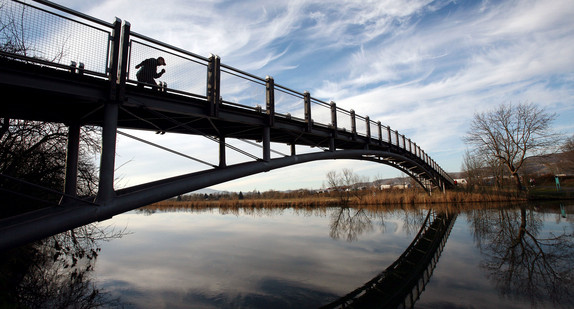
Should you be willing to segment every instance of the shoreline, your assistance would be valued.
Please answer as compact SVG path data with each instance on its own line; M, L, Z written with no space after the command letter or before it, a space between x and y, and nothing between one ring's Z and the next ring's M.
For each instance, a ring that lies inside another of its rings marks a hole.
M286 194L282 197L280 193L273 197L248 197L241 199L226 196L203 199L180 200L171 199L144 206L148 208L161 207L207 208L212 207L235 208L275 208L324 207L357 206L377 207L384 206L429 206L442 204L503 203L553 200L570 200L574 198L572 191L554 192L537 192L531 191L518 194L514 191L495 191L482 193L454 190L429 194L421 190L399 191L368 191L341 198L333 194L310 194L305 196L295 197Z

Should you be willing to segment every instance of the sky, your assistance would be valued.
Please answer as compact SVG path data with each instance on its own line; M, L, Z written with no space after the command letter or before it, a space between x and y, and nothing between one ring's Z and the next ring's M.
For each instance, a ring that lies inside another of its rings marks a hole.
M177 0L151 1L105 0L85 1L55 0L60 4L111 23L116 17L130 22L133 31L205 57L211 54L219 55L223 63L261 77L273 76L276 83L301 92L309 91L313 97L328 102L334 100L339 108L352 109L405 135L418 145L448 172L460 172L464 152L468 147L463 140L474 114L491 110L504 103L533 103L556 115L554 130L566 137L574 135L574 4L572 0L461 1L393 0L351 1L295 0L284 1L242 0L197 1ZM216 185L212 189L232 191L318 189L325 185L327 172L346 168L363 177L370 179L404 176L397 170L379 164L359 161L333 160L297 165ZM208 168L120 135L118 139L116 188ZM204 138L125 131L164 146L217 164L217 145ZM245 160L228 153L231 162ZM275 145L283 151L289 153L283 145ZM166 75L171 72L168 62Z

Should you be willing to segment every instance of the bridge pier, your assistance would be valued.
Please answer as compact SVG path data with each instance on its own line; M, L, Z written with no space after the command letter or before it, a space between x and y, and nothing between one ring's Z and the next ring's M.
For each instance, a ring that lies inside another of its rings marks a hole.
M220 136L219 139L219 167L225 167L226 165L226 145L225 138L224 136Z
M116 141L118 122L118 112L119 108L117 102L108 102L105 104L104 115L104 124L102 130L102 149L100 165L100 173L98 194L96 200L101 203L105 203L111 200L114 195L114 173L115 163Z
M329 142L329 150L330 152L334 152L335 150L335 139L334 137L330 137Z
M266 125L263 129L263 137L262 141L263 145L263 160L267 162L271 159L270 152L271 154L270 139L270 135L271 137L270 131L270 127Z
M79 158L80 136L80 132L81 126L76 121L68 126L67 148L65 180L64 188L64 192L65 196L71 196L75 197L77 194L77 184L78 166Z

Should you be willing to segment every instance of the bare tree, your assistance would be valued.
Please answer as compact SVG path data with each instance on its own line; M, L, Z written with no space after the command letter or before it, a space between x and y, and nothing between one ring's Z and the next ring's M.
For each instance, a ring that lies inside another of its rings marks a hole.
M362 178L356 174L350 169L344 168L340 174L336 171L329 171L327 174L327 179L328 187L336 192L340 200L343 205L347 205L350 200L353 196L360 200L361 200L362 196L361 192L359 192L359 188L362 182L367 182Z
M574 135L568 138L567 138L565 143L563 144L562 149L563 153L563 157L566 162L566 167L570 168L574 167Z
M353 209L346 207L342 207L337 211L333 212L331 216L330 231L330 237L334 239L338 239L345 237L348 242L352 242L358 240L358 236L366 232L370 232L374 229L372 221L368 213L363 209Z
M521 103L516 105L510 104L502 104L494 110L483 113L475 113L471 126L464 139L466 143L475 147L475 151L486 154L490 158L498 161L507 168L514 179L518 190L522 192L522 184L518 173L527 156L546 152L559 141L559 136L552 131L550 126L557 114L548 114L543 109L532 103Z
M485 162L480 156L473 154L467 150L464 155L462 165L462 171L467 175L465 175L468 182L468 188L473 188L477 187L482 184L484 177L484 172L486 168Z
M519 296L528 298L534 308L542 302L550 301L557 307L571 307L574 296L571 288L574 278L574 271L571 266L574 261L574 235L566 230L559 230L543 231L544 214L536 212L522 204L519 209L479 210L473 210L468 215L474 231L475 241L483 256L480 266L488 272L487 276L494 282L501 295L515 297Z
M574 152L574 135L568 138L567 138L562 148L563 152Z

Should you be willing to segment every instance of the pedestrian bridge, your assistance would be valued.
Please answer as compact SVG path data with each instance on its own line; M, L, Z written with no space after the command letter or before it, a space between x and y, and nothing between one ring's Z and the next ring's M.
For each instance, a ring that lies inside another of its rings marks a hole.
M315 98L307 91L301 92L276 83L272 77L260 77L223 64L218 56L204 57L131 31L129 23L116 18L112 24L46 1L37 0L31 3L8 1L0 8L0 91L9 95L3 99L0 115L5 125L9 119L22 119L66 124L69 128L65 186L60 193L44 187L46 192L60 196L58 205L0 221L0 249L17 245L96 221L161 200L231 180L292 165L321 160L344 159L366 160L391 166L410 176L428 192L444 190L454 185L452 178L412 140L387 126L330 102ZM204 164L205 170L120 189L114 188L116 141L119 129L132 129L203 136L213 141L219 155L216 162L206 162L191 154L178 154ZM78 197L77 183L80 129L83 125L101 127L102 145L98 191L95 197ZM135 66L143 60L160 55L165 58L169 69L161 87L140 86L135 79ZM259 145L260 152L253 154L230 144L229 140L240 140ZM244 162L228 165L227 150L238 152L249 158ZM1 183L12 182L38 187L11 175L0 174ZM272 143L290 145L290 153L284 154L272 149ZM295 146L310 146L313 151L297 154Z

